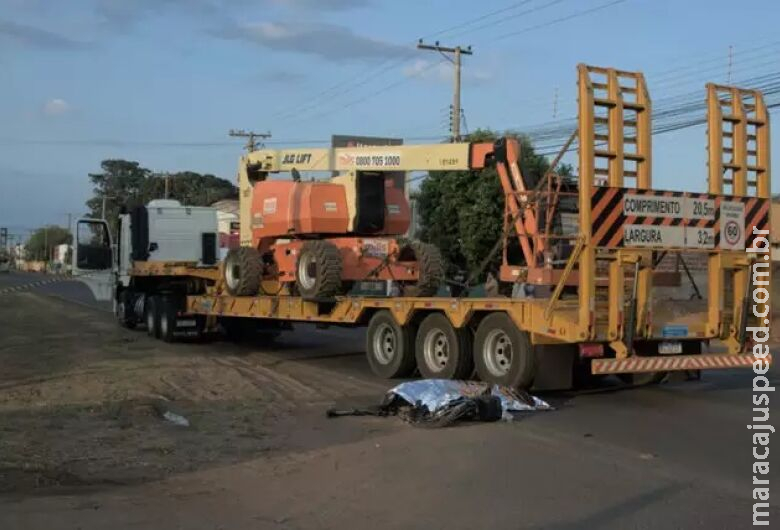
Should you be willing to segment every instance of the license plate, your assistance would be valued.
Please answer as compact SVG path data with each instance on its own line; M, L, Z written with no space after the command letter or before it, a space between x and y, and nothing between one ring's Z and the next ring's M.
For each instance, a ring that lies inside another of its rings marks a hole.
M193 319L180 319L176 321L177 327L193 327L196 325L196 321Z
M663 355L676 354L682 354L682 342L660 342L658 346L658 353Z

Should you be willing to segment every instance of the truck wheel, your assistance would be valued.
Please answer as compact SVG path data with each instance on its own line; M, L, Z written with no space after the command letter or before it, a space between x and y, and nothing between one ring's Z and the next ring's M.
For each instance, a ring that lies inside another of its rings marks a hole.
M127 290L122 290L117 296L114 301L114 313L118 323L121 326L128 329L135 329L137 322L134 311L133 305L134 299L131 295L131 292Z
M155 295L150 295L146 297L145 308L145 319L147 330L147 334L151 337L156 338L160 338L160 297Z
M224 269L223 267L225 284L229 293L234 296L247 296L256 295L259 290L262 272L262 263L260 255L256 248L248 247L240 247L229 250L225 260Z
M170 343L175 341L175 332L177 324L177 319L178 305L175 297L166 296L159 299L160 301L159 334L159 338L166 342Z
M476 331L474 351L476 370L482 380L488 382L520 389L528 389L532 384L536 368L536 360L529 334L517 328L514 322L504 313L495 313L483 318Z
M295 283L298 291L302 297L312 299L331 298L342 292L342 261L340 252L334 244L327 241L318 240L305 242L302 247L296 265Z
M417 282L408 282L403 285L403 296L422 297L427 297L434 296L437 292L444 279L444 263L439 249L433 245L416 241L401 250L400 256L404 256L410 249L413 254L419 271L419 276ZM400 257L398 261L403 261Z
M415 367L414 344L414 329L410 326L399 326L390 312L386 310L380 310L372 316L367 329L366 346L366 351L370 367L377 376L388 379L411 375Z
M440 313L433 313L425 318L418 329L415 347L417 367L424 378L466 379L470 376L473 370L473 360L471 342L471 332L466 328L455 329L446 316Z

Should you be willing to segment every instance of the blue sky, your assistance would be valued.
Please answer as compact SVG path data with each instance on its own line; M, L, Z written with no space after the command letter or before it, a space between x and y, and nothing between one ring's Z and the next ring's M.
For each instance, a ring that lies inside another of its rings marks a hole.
M0 224L18 233L45 223L65 223L67 213L81 214L91 190L86 173L97 171L103 158L127 158L158 171L195 170L233 179L242 142L226 137L230 127L273 131L273 142L326 141L333 134L444 137L452 87L450 67L435 54L413 49L418 37L474 47L475 54L465 60L463 101L468 127L530 129L575 115L576 64L580 62L645 72L656 105L667 97L699 91L703 102L705 81L727 81L729 49L732 45L732 80L739 81L780 71L780 37L775 36L780 7L771 0L752 0L749 11L736 2L716 0L544 0L472 2L461 0L0 0ZM702 190L706 179L704 126L655 137L653 175L657 188ZM553 116L553 98L558 91L558 113ZM772 145L777 154L777 134Z

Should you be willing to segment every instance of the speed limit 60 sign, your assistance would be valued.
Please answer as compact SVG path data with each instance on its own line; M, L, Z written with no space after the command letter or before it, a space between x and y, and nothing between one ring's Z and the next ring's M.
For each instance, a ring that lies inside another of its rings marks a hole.
M720 248L730 250L745 250L745 206L743 202L723 200L721 203L720 220L721 227L720 242Z

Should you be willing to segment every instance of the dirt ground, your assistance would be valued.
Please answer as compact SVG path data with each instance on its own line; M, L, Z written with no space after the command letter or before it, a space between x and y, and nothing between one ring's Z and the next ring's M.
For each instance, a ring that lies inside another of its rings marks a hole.
M0 529L175 529L230 530L336 528L503 528L574 529L747 528L751 512L752 451L745 425L750 419L751 372L738 369L706 374L703 379L624 391L608 386L588 392L545 394L557 410L529 415L510 423L460 425L445 429L418 429L393 418L355 417L327 419L324 412L332 405L375 404L393 383L376 379L367 368L361 331L299 327L273 344L236 345L229 343L167 344L116 326L110 314L28 291L3 297L0 304ZM186 417L192 425L183 428L162 417L168 410ZM780 516L780 506L775 499L769 507L773 521ZM769 372L772 384L780 384L775 367Z
M332 402L346 395L379 399L384 386L371 384L299 365L285 366L290 359L253 359L241 347L226 343L170 345L148 339L143 332L124 331L105 318L97 318L94 310L24 292L13 296L0 306L0 320L3 324L0 351L0 492L19 492L56 487L138 483L204 467L227 464L257 457L286 446L285 440L296 414L307 407ZM168 411L187 418L191 427L178 426L162 417Z

